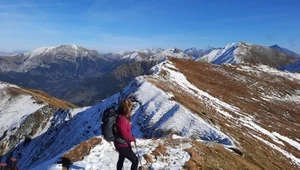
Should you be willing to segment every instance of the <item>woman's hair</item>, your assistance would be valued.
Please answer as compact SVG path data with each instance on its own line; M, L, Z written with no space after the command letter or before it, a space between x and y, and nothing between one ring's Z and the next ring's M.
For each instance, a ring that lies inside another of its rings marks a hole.
M119 114L126 117L129 121L130 119L130 113L132 110L132 105L130 100L128 99L124 99L126 100L123 100L120 104L118 108L118 114Z

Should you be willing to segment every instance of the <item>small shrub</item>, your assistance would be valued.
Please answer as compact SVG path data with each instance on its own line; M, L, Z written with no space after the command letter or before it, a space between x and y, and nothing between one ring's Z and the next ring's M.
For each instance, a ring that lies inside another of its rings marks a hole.
M152 153L152 155L157 156L163 156L161 155L166 156L169 154L166 152L166 149L164 145L160 144L159 144Z
M153 163L153 159L152 158L149 154L147 154L143 155L143 156L147 163Z

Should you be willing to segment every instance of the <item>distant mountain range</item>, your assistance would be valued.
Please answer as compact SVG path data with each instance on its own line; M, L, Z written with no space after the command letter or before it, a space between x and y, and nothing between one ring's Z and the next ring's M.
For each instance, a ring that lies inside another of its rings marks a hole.
M0 162L10 162L12 157L17 159L20 170L61 169L67 165L72 169L115 169L118 154L113 145L102 138L101 125L104 110L112 106L117 106L121 100L128 98L132 100L133 106L131 121L133 134L137 139L137 147L133 150L138 154L142 167L155 170L162 169L222 169L226 170L239 169L281 169L296 170L300 168L299 149L300 151L299 116L300 94L300 74L281 71L267 65L246 63L219 65L178 58L169 58L152 66L147 75L136 77L121 90L92 106L79 108L60 100L40 91L27 89L11 84L0 82ZM126 62L120 66L126 70L119 68L111 73L119 77L125 76L137 68L132 65L140 62ZM233 44L224 49L238 49L239 44ZM126 161L124 169L130 169L130 163ZM101 82L107 84L104 78Z
M111 64L110 60L100 55L97 51L89 50L79 46L73 45L63 45L55 47L48 47L40 48L30 52L17 54L19 55L4 57L0 57L0 80L20 85L25 87L37 89L45 91L59 98L65 99L63 95L67 90L76 86L82 82L88 77L106 74L116 67L116 64Z
M194 56L194 60L197 60L203 56L210 53L214 50L222 49L220 48L215 48L210 46L204 49L199 49L192 47L194 48L191 48L184 50L185 53L190 54Z
M16 51L6 52L0 51L0 56L9 56L16 55L20 53L24 53L28 51L25 50L14 50Z
M96 62L100 60L103 61L107 60L104 57L100 56L98 52L94 50L89 50L79 46L73 45L61 45L56 47L42 47L34 50L30 52L22 53L13 56L7 57L1 57L2 60L0 64L0 71L5 72L13 71L16 72L27 72L39 68L51 68L51 65L56 65L56 66L60 65L64 62L69 63L70 67L74 66L75 70L74 74L81 74L75 71L80 71L81 66L77 64L83 64L85 68L87 66L84 64L91 64Z
M255 64L262 64L277 68L294 72L300 72L299 59L295 53L278 46L272 46L272 48L240 42L230 44L223 48L217 48L209 47L203 50L194 48L191 48L184 51L176 48L163 49L159 48L154 48L142 50L135 50L116 53L102 54L94 50L90 50L76 45L62 45L54 47L42 47L32 51L11 56L4 56L0 57L0 80L12 83L29 88L42 90L50 94L80 106L92 105L119 91L123 88L133 79L137 76L146 74L150 68L160 62L165 60L169 57L171 57L208 62L214 64L250 63Z
M246 63L258 64L262 64L278 68L279 67L284 66L290 64L299 60L300 59L288 55L268 47L267 47L240 42L241 43L233 43L228 45L224 48L218 49L216 49L205 55L199 58L198 61L205 61L213 64Z
M300 58L300 55L285 48L281 47L276 44L269 47L262 46L241 42L239 43L233 43L229 44L223 48L208 47L204 49L190 48L183 51L179 49L175 48L164 49L160 48L155 48L140 50L127 51L116 53L101 54L95 50L91 50L75 45L62 45L55 47L42 47L29 52L16 54L10 57L0 57L0 72L6 72L10 71L19 72L26 72L37 67L50 67L49 64L58 63L61 61L65 60L73 63L80 59L87 58L90 60L96 60L100 59L107 60L140 61L147 61L152 60L161 61L168 57L183 58L200 61L203 61L215 64L238 63L244 62L259 63L279 67L291 64L296 60L295 58ZM283 53L281 55L277 52Z

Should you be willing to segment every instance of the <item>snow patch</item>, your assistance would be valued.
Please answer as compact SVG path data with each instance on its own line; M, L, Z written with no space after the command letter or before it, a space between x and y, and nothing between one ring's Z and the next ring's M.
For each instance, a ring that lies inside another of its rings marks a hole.
M182 169L186 161L188 161L190 158L189 154L183 150L192 147L192 145L188 143L183 143L178 145L173 148L167 147L168 156L157 156L157 160L152 156L154 162L150 166L146 161L143 156L144 154L150 155L154 150L162 141L160 140L153 140L149 139L147 140L143 140L137 139L137 148L132 143L133 150L136 154L140 160L139 165L140 167L140 161L144 167L148 167L154 170L163 169L167 168L173 170ZM118 153L115 148L113 144L106 141L102 139L102 143L98 145L91 149L90 154L80 161L74 163L70 166L69 170L86 169L90 170L107 169L116 169L118 158ZM56 162L59 157L58 155L57 157L45 162L38 166L32 169L33 170L43 169L56 170L62 170L62 164L56 164ZM131 162L125 159L123 166L124 169L130 169Z
M1 107L0 114L0 137L4 132L6 130L11 131L16 127L20 125L29 115L35 112L45 106L45 104L37 104L36 100L33 99L32 96L22 94L16 97L11 96L5 92L3 92L3 89L0 89L0 95L4 96L3 97L1 101L0 99L0 109Z
M208 54L203 56L198 60L204 61L215 64L219 64L234 63L240 63L241 61L241 60L238 56L237 58L238 54L246 53L242 50L244 49L239 49L239 43L232 43L227 45L226 44L225 48L213 50ZM238 49L240 50L237 50Z
M280 152L288 158L290 158L294 164L297 164L295 165L300 166L300 159L296 157L290 153L273 144L257 136L252 134L252 136L253 136L259 140L270 146Z
M0 90L6 88L10 87L15 88L19 88L19 86L18 86L4 82L1 82L0 80Z
M265 65L260 64L258 65L249 67L251 66L249 66L241 65L236 69L242 71L251 72L257 75L261 75L262 72L267 73L278 76L284 77L290 79L292 81L300 81L300 73L292 73L285 71L281 71L271 67Z
M71 45L73 49L74 48L76 51L78 48L79 47L73 44Z
M288 143L292 146L298 149L299 151L300 149L300 143L297 142L285 136L283 136L276 132L272 132L273 135L282 140Z
M284 143L278 140L278 138L272 133L258 125L249 119L248 120L244 119L240 119L240 120L243 124L245 126L249 128L262 133L268 136L275 142L279 144L284 146Z
M217 142L227 145L232 145L231 139L224 134L220 131L216 129L209 124L198 116L197 116L178 103L169 99L170 96L163 91L152 84L146 81L145 81L141 76L138 80L139 87L137 91L133 95L139 100L141 109L140 111L135 113L136 116L140 116L139 122L133 123L133 126L137 126L140 123L142 127L146 127L147 132L155 136L160 134L160 131L167 132L169 131L178 132L181 136L190 137L197 139L202 138L200 139ZM133 129L141 129L141 127L133 127Z
M184 75L182 73L169 69L170 65L173 65L171 68L176 68L175 70L178 70L172 63L168 61L166 62L169 64L164 64L168 66L169 67L164 67L163 63L161 66L163 66L162 69L165 70L170 73L169 78L170 76L170 80L168 80L177 84L187 92L195 96L201 100L209 106L214 108L221 114L229 118L233 118L234 117L227 112L222 109L222 107L233 112L237 114L240 112L238 108L230 105L218 99L199 89L188 81Z
M43 54L46 53L51 50L57 47L57 46L53 47L41 47L34 50L30 52L24 53L24 55L29 56L27 57L32 58Z

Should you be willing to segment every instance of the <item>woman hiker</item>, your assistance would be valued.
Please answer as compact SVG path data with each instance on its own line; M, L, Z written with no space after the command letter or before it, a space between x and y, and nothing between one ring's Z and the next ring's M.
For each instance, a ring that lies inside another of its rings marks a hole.
M136 155L133 151L130 144L131 142L135 142L135 139L132 134L131 129L131 124L130 120L132 108L133 108L130 100L128 99L124 99L120 104L118 110L118 115L116 121L116 137L114 143L116 149L119 153L119 158L117 164L117 170L121 170L123 167L124 159L126 158L132 162L131 169L132 170L137 170L138 166L138 159Z

